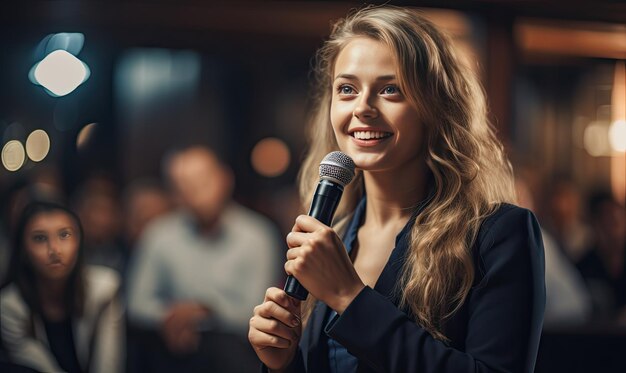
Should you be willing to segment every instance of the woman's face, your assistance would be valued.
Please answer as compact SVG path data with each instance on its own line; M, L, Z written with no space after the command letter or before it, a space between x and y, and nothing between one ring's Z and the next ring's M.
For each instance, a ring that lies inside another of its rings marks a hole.
M386 45L369 38L362 37L353 39L339 53L334 67L333 86L331 109L331 122L340 149L354 160L357 167L369 171L407 170L415 167L415 163L419 161L424 135L424 131L418 112L400 90L397 73L398 69L393 53Z
M67 278L75 265L79 248L79 231L72 217L63 211L40 212L33 216L26 226L24 233L24 248L35 272L39 278L46 280L57 280Z

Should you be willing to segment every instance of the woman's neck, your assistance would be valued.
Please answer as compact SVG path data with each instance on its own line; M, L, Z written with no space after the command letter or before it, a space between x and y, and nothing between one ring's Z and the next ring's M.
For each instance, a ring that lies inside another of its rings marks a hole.
M46 280L40 279L38 285L38 294L41 304L43 316L49 320L56 321L63 320L67 315L68 310L67 309L64 301L66 289L67 281L66 279L60 280Z
M371 225L377 228L384 228L390 224L403 226L410 217L418 203L423 200L427 193L428 175L426 164L422 161L417 169L414 163L402 170L372 172L364 171L364 178L365 188L367 197L366 218L364 225Z

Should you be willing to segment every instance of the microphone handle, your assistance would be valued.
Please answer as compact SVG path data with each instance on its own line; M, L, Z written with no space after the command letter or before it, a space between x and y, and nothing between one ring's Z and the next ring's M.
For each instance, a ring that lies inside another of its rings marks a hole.
M332 222L333 217L338 205L343 192L343 186L328 180L322 179L317 186L310 208L308 215L315 218L324 224L330 226ZM308 290L301 285L293 276L289 275L284 286L284 291L292 297L301 300L305 300L308 295Z

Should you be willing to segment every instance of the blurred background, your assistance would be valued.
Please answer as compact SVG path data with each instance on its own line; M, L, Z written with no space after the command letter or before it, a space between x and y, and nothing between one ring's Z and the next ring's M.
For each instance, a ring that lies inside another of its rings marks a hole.
M0 117L1 150L0 183L2 218L0 261L5 272L12 220L29 192L62 195L78 211L93 242L117 240L129 251L149 220L170 208L166 198L150 197L150 191L162 192L161 158L172 147L195 143L210 145L233 170L235 177L234 200L270 218L284 236L299 210L294 181L305 149L304 126L309 102L309 70L314 53L328 34L331 22L364 3L359 1L57 1L4 1L0 7ZM559 291L547 289L555 307L549 309L536 371L626 371L625 253L626 242L626 2L617 0L573 1L391 1L387 3L417 7L452 36L464 56L481 77L490 103L492 120L515 168L521 204L533 210L545 230L545 240L556 249L547 255L547 277ZM606 265L597 276L589 264L591 254Z

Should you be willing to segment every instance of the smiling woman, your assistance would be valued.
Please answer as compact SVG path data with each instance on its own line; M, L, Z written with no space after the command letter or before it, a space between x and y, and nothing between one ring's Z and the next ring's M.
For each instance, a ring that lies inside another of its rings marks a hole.
M361 9L336 23L329 39L316 55L317 103L311 122L310 148L300 173L301 196L308 202L317 177L317 164L324 155L338 149L352 158L358 171L337 210L338 221L332 228L309 216L298 216L286 240L289 248L284 269L313 295L303 305L278 288L268 288L263 303L255 308L250 323L249 341L268 370L279 372L533 372L535 363L545 304L543 249L538 223L530 211L514 206L512 169L488 121L485 97L474 73L459 57L449 38L414 10L384 6Z
M391 50L387 45L369 38L358 37L347 43L338 55L335 65L335 76L331 107L331 121L335 136L340 149L353 158L360 168L366 168L371 171L387 169L395 164L402 165L408 169L418 169L419 155L424 141L422 124L417 110L400 89L400 81L397 75L397 64Z
M61 205L45 202L33 202L25 208L15 232L9 280L0 293L1 338L12 363L39 371L96 372L120 372L122 344L121 309L117 299L119 280L115 272L106 268L83 266L83 231L78 217L71 211Z

